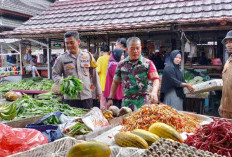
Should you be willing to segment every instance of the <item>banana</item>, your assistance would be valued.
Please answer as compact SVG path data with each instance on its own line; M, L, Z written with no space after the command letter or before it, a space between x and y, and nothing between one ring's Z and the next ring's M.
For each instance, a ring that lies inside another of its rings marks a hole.
M0 113L5 113L3 114L9 115L14 112L15 112L17 107L16 106L16 105L12 103L9 105L3 107L5 108L1 109L0 108Z
M3 105L0 109L0 113L8 113L10 110L12 106L11 104L7 104Z
M17 116L17 112L16 111L14 112L9 115L2 113L0 113L0 117L4 120L12 120L13 119Z
M7 113L10 114L15 113L16 112L17 114L17 108L16 104L13 104L12 102L12 106L9 112Z

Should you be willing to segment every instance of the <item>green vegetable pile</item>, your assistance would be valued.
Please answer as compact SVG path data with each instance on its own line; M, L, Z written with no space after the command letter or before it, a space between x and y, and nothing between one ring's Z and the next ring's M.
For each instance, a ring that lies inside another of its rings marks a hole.
M37 100L27 95L24 95L24 96L20 98L13 102L17 107L17 117L21 118L25 118L39 115L44 116L52 112L60 112L65 114L68 116L80 116L85 114L87 112L83 110L78 108L73 108L71 107L67 104L63 104L59 103L59 101L55 99L45 100Z
M185 71L181 74L183 74L184 78L186 81L187 82L193 85L196 84L204 82L210 80L210 77L206 74L201 73L194 71Z
M54 92L49 92L47 93L40 94L36 97L39 99L51 99L57 96L55 94Z
M4 82L0 84L0 93L4 93L9 91L13 89L23 90L27 90L44 91L49 91L54 83L54 81L52 80L44 79L40 77L36 77L38 78L30 78L24 79L18 82Z
M48 118L44 120L40 123L37 124L39 125L48 125L61 124L61 121L60 120L57 116L53 115Z
M73 76L69 76L68 78L62 79L62 82L60 90L61 94L67 95L68 97L76 99L74 98L77 98L77 94L82 91L84 90L83 85L82 87L83 82L77 78Z
M65 130L65 134L67 134L69 136L75 137L75 136L87 134L87 133L91 132L91 128L90 130L85 124L79 122L77 123L69 129Z

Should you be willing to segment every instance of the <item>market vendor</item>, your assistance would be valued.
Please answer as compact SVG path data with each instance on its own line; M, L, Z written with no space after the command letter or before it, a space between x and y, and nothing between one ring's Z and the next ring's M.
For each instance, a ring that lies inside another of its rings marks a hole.
M141 40L137 37L132 37L127 40L127 49L126 49L129 55L128 57L123 60L119 63L115 73L114 79L111 88L110 93L107 104L109 106L113 105L113 101L112 100L114 97L120 82L122 83L123 89L123 105L121 106L124 106L132 108L132 110L136 110L145 104L156 103L158 102L158 98L157 94L159 85L159 76L156 70L156 68L152 61L149 60L143 57L142 58L141 51L142 53L141 46ZM152 80L153 81L153 85L150 93L149 92L148 80Z
M190 84L186 83L182 74L180 70L179 71L179 66L181 62L181 54L179 50L175 50L171 52L170 58L168 64L165 66L162 77L161 91L161 95L165 94L164 95L164 103L178 110L183 110L183 100L185 96L183 91L183 87L185 87L191 92L195 91L194 90L194 89Z
M65 78L69 76L74 76L81 80L83 83L84 91L80 92L77 97L77 99L72 99L68 97L65 94L64 99L64 103L68 104L73 107L84 108L89 109L93 107L92 92L92 90L96 90L96 94L100 101L102 92L100 86L99 77L96 70L92 70L94 69L91 67L91 61L92 57L90 53L81 51L80 46L81 41L79 38L79 33L77 32L69 31L71 32L66 32L64 36L65 44L67 51L59 56L56 60L52 69L52 73L54 81L58 84L61 84L62 76Z
M221 105L220 103L219 112L220 116L224 118L228 118L232 119L232 99L231 95L232 83L232 47L232 30L231 30L227 33L226 37L222 40L222 44L225 44L225 46L230 55L229 59L227 61L224 66L224 68L222 74L223 85L222 92Z
M25 53L24 60L26 61L25 70L27 73L31 73L32 75L32 77L36 77L36 74L39 78L40 76L40 75L35 65L36 65L36 64L35 60L34 62L31 54L31 50L30 48L26 54Z

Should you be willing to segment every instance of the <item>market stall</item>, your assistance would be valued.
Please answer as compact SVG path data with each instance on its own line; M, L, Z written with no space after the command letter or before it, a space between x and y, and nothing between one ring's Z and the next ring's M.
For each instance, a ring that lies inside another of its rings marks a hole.
M1 66L0 71L1 75L6 74L7 74L8 77L4 78L5 81L20 81L22 78L22 68L21 63L22 63L20 50L20 40L16 39L0 39L1 50L0 57L0 64Z
M159 104L161 105L146 105L137 111L124 117L121 125L112 125L106 128L104 126L102 129L95 131L78 141L78 136L73 137L65 137L44 145L38 146L27 151L18 153L11 156L17 157L30 155L31 157L42 156L48 156L52 154L56 156L61 156L82 154L83 157L85 153L89 155L104 152L102 156L112 157L121 156L127 156L129 155L134 157L147 156L163 156L161 155L170 156L213 156L218 157L223 156L230 157L232 152L231 134L232 122L229 120L218 118L213 118L196 114L178 111L165 105ZM91 143L92 139L93 140L98 142ZM71 152L74 150L79 150L75 152Z

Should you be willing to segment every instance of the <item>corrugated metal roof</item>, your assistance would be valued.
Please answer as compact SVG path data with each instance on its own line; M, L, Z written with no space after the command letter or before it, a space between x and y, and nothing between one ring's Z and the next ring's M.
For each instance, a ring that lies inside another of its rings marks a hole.
M51 3L52 5L52 3L46 0L1 0L0 3L1 3L0 8L0 9L7 10L23 14L33 16L37 15L43 11L47 8L48 8Z
M8 27L13 28L18 27L24 22L22 21L17 20L13 19L10 19L2 17L0 17L0 26L3 27Z
M232 21L232 0L154 0L103 0L89 0L85 1L73 0L74 1L58 2L54 3L51 7L44 11L39 15L32 18L21 26L17 28L12 32L7 32L11 34L30 33L36 32L43 33L54 32L53 27L58 32L62 32L66 30L71 29L86 31L102 29L108 30L118 28L116 29L131 28L138 28L146 26L151 26L161 24L197 22L208 20L214 21L214 20L227 20Z

